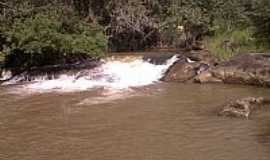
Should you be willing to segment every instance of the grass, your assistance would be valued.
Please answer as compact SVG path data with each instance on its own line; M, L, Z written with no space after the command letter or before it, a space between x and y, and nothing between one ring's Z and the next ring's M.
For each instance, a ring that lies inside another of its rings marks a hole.
M269 49L263 45L258 45L255 38L253 38L253 33L252 29L248 28L247 29L230 31L220 32L216 33L214 36L206 38L204 42L205 46L209 49L209 51L220 59L223 60L227 60L232 57L239 54L245 53L258 52L262 52L269 51Z

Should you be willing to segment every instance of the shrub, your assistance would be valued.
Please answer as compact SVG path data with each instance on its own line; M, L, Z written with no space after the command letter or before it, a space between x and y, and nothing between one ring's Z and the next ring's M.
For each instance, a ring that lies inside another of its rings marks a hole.
M218 32L213 36L206 38L204 42L206 46L210 51L210 52L214 54L221 59L225 60L230 58L235 55L247 52L254 52L263 51L264 49L263 47L257 44L255 39L253 37L253 33L254 33L253 29L249 28L245 29L241 29L243 30L237 29L232 31Z
M3 52L5 53L6 61L6 65L9 67L27 67L47 65L63 63L71 63L81 58L92 57L92 58L102 56L106 47L106 39L102 31L102 28L96 25L87 24L82 21L75 15L69 14L68 16L59 14L53 12L40 12L24 17L15 18L12 22L11 26L6 25L2 26L0 31L5 38L5 42L3 48Z

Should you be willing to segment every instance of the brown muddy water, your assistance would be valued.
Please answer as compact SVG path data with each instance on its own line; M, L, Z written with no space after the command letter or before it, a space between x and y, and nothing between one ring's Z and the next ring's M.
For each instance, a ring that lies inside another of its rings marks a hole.
M107 91L100 89L71 93L50 93L28 94L24 93L16 94L11 92L15 87L0 87L0 160L7 160L270 160L270 108L255 112L249 120L218 117L217 113L220 105L229 100L249 96L270 96L270 90L261 88L230 85L201 85L167 84L159 83L151 86L139 88L127 91L107 93Z

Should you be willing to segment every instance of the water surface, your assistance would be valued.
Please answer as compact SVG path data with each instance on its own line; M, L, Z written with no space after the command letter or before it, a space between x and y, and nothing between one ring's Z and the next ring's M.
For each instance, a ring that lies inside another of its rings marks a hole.
M7 160L125 160L232 160L270 160L270 110L264 109L253 114L249 120L225 118L217 116L218 106L229 100L249 96L270 96L270 90L261 88L230 85L202 85L168 84L157 83L152 85L120 91L115 91L104 89L95 89L87 91L63 93L59 92L37 93L30 94L21 92L20 94L11 91L21 86L6 86L0 88L0 159Z

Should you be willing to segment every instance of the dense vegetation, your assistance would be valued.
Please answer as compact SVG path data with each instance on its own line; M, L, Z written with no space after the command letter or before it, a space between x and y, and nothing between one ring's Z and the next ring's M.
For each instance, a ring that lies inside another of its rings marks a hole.
M5 61L6 66L13 67L28 68L34 66L64 63L71 63L91 57L97 57L102 56L106 48L110 51L125 51L142 50L146 48L163 47L179 47L191 49L203 44L207 48L221 58L227 58L237 53L253 51L263 51L268 49L270 45L270 0L213 0L45 0L1 0L0 3L0 59Z
M34 67L40 66L60 64L71 64L83 61L92 58L96 58L102 56L106 48L107 43L102 27L97 24L87 23L81 19L71 8L65 8L62 6L56 7L51 4L49 4L39 7L34 7L29 4L21 4L26 7L19 7L15 11L3 13L0 28L2 46L1 47L2 59L5 59L4 67L12 69L18 72Z

